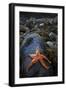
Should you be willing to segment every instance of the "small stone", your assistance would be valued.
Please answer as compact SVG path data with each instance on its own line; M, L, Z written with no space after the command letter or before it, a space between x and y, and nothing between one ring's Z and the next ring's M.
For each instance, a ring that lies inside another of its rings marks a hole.
M57 46L55 42L47 41L47 45L51 48L56 48Z
M57 39L57 35L52 32L48 34L50 35L49 36L52 41L56 41Z

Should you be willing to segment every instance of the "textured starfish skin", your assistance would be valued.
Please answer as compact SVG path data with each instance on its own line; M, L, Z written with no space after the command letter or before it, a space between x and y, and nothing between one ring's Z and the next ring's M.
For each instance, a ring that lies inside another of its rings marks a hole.
M33 64L37 63L39 61L42 66L46 69L48 69L48 67L45 63L45 60L49 62L51 65L51 63L46 56L40 53L39 49L36 49L36 53L35 54L31 54L29 55L32 59L32 61L30 65L28 67L29 70L31 68Z

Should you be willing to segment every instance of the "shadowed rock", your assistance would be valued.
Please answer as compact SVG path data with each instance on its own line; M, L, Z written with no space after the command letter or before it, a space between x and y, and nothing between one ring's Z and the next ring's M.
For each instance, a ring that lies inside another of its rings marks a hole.
M52 41L56 41L57 39L57 35L52 32L49 34L49 36Z

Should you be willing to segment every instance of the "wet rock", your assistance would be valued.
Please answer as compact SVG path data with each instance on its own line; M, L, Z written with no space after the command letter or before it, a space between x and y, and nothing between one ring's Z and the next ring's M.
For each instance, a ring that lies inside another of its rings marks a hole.
M54 73L53 71L54 75L57 75L58 69L57 70L58 66L57 62L58 64L58 60L57 53L58 53L57 48L47 48L46 53L47 51L47 56L52 63L53 69ZM52 73L52 72L51 71L51 73Z
M35 25L34 28L31 29L32 32L37 32L37 33L41 31L39 27L37 26L39 25Z
M57 31L58 33L57 29L58 31L57 26L58 25L51 25L53 26L49 26L48 31L49 29L51 33L52 32L56 34L57 36Z
M56 41L57 39L57 35L55 33L51 32L50 31L49 36L52 41Z
M53 24L53 18L49 18L49 24Z
M24 32L30 31L29 28L23 25L20 25L20 32L26 33Z
M58 17L57 16L53 19L53 23L56 24L58 23Z
M49 47L52 48L56 48L57 46L56 42L55 42L48 41L46 42Z
M35 33L28 33L27 35L24 36L24 40L22 44L22 47L25 47L26 48L26 46L29 47L30 50L30 46L32 50L36 50L37 47L40 48L40 46L42 46L42 48L44 47L44 42L43 42L43 39L40 37L41 36ZM45 51L45 48L44 48ZM33 41L31 42L31 41ZM30 44L29 43L30 42ZM34 45L34 46L33 45ZM33 46L33 47L32 46ZM43 49L42 50L43 50Z
M21 70L21 75L23 75L23 77L30 77L43 76L49 76L53 75L53 69L51 65L50 65L48 70L44 69L40 64L39 62L34 65L33 66L28 72L28 66L31 62L31 57L30 59L29 54L31 54L35 53L37 47L40 51L40 52L45 54L46 50L45 42L43 40L40 36L41 35L39 35L35 33L30 33L28 34L24 37L24 39L20 49L21 63L21 68L20 72Z
M45 22L45 18L39 18L41 19L36 19L36 23L44 23Z
M26 21L25 25L31 29L34 27L35 23L35 18L32 18L32 17Z

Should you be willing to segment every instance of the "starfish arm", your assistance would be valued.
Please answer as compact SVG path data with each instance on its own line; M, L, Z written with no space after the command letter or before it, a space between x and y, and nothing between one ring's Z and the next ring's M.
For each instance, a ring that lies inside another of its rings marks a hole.
M44 62L43 60L40 60L40 64L46 69L48 69L48 67Z
M30 57L33 58L37 55L34 54L29 54Z
M36 59L33 59L31 63L28 67L28 71L32 66L32 65L36 63Z
M51 65L51 62L46 56L42 55L45 60L47 60Z
M32 64L36 63L37 61L38 60L34 59L32 60Z

